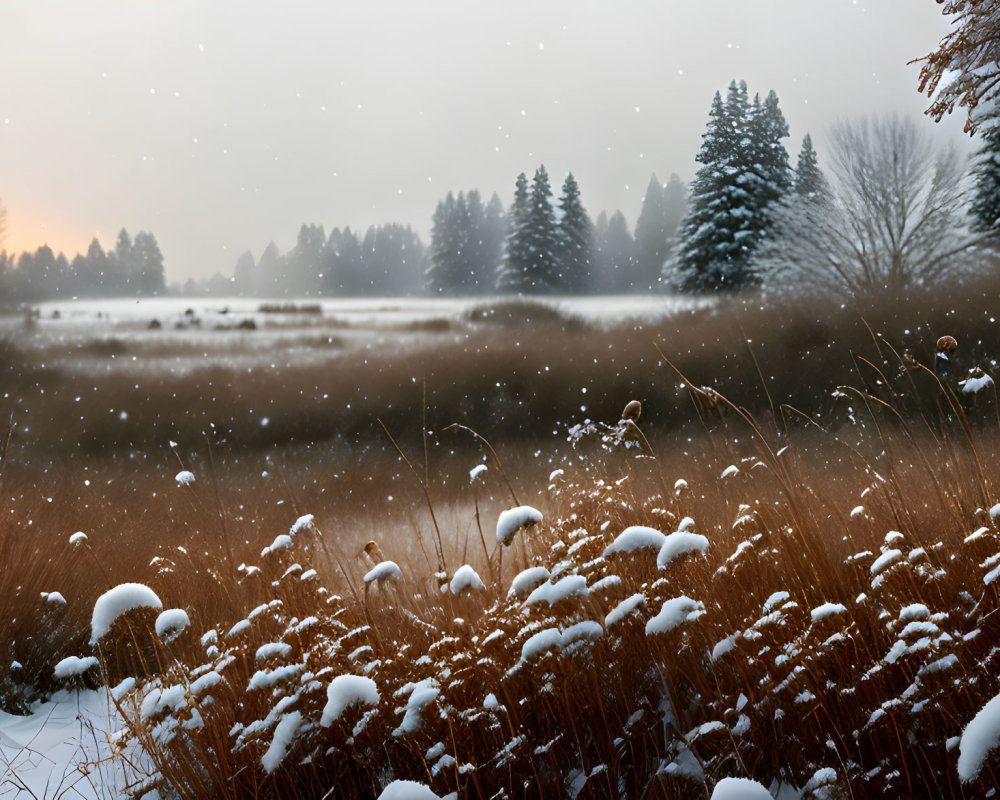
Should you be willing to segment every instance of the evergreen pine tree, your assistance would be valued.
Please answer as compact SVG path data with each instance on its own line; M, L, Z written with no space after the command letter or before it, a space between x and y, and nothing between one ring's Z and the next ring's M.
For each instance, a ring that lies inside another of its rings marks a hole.
M690 206L681 229L681 242L672 264L674 282L680 290L698 292L742 289L757 282L749 257L768 229L770 206L788 190L791 181L787 154L780 140L787 135L787 125L779 108L776 94L771 92L763 104L757 96L751 106L745 82L730 84L725 105L717 92L713 101L708 124L697 159L701 164L691 188Z
M157 241L154 235L148 232L140 231L135 238L132 249L133 266L132 287L133 292L140 295L155 295L162 294L166 291L163 257Z
M797 161L794 180L794 193L801 198L814 198L829 192L829 187L825 176L819 167L817 155L813 147L810 134L806 134L803 139L801 149Z
M973 198L970 207L973 230L985 233L1000 233L1000 125L985 130L983 137L983 146L976 155L973 170L974 183Z
M633 290L647 291L659 283L668 247L669 237L665 188L654 173L651 177L635 227L635 259L636 271L631 281Z
M631 276L634 270L634 260L635 242L629 230L624 214L618 209L609 219L605 211L600 214L595 225L595 264L593 285L595 290L610 293L624 293L631 289Z
M527 266L530 255L528 247L526 231L530 212L527 176L523 172L516 178L514 199L509 212L504 257L497 274L496 286L498 291L515 293L525 291L529 288L527 273Z
M558 279L555 287L559 292L582 293L590 290L592 281L591 277L594 244L593 225L582 203L579 186L571 172L564 181L560 201L561 215L558 226Z
M481 238L482 242L481 257L484 269L482 280L482 284L479 288L482 293L491 293L496 287L496 277L502 263L505 237L507 226L507 219L502 202L498 195L494 192L485 207Z
M525 230L527 247L529 255L526 274L529 289L534 292L544 292L553 290L558 285L558 232L554 209L552 203L552 192L549 178L544 166L539 166L534 176L529 197L529 213Z
M439 201L434 213L432 221L430 263L425 274L425 288L432 294L454 294L457 290L457 263L461 256L462 245L457 225L456 198L450 191L443 201Z

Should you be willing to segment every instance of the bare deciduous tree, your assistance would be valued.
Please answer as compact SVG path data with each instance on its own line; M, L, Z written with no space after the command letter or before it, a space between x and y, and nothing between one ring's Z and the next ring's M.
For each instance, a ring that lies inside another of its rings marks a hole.
M822 290L859 294L881 289L904 290L911 286L932 284L971 267L980 238L968 232L964 200L965 184L964 160L952 149L940 149L911 121L896 117L883 117L836 125L831 134L831 178L829 190L806 199L791 194L776 214L772 236L760 247L756 265L766 284L773 289Z
M944 15L954 16L954 29L942 39L937 49L918 61L922 62L918 90L932 98L927 113L937 121L954 110L956 105L967 109L966 131L972 133L983 123L995 124L1000 114L1000 13L1000 4L993 0L939 0Z

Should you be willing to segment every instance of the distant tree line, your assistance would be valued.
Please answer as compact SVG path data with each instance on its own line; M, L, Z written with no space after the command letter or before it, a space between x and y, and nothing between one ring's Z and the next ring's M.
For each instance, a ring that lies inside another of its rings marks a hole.
M11 305L40 302L47 299L77 297L149 296L165 293L164 259L154 234L141 231L133 238L123 228L118 235L114 249L105 251L96 236L91 242L85 254L77 254L70 260L62 253L57 254L47 245L43 245L33 252L24 252L19 255L0 252L0 303Z
M295 246L283 255L274 242L269 243L257 260L247 251L238 258L231 280L218 276L200 284L192 280L183 287L183 293L241 294L265 297L300 296L386 296L411 294L418 290L427 263L424 245L410 227L394 223L370 227L361 238L350 227L334 228L327 236L323 225L303 224L300 228Z
M286 296L386 296L423 293L433 296L472 296L498 293L549 294L647 292L658 288L664 260L669 252L686 209L687 189L675 174L665 186L652 175L633 237L622 212L602 213L594 223L583 206L579 184L571 173L565 178L558 201L554 200L546 168L540 165L530 183L524 173L517 177L512 205L508 211L495 193L485 202L477 189L447 193L434 210L429 248L410 228L397 224L370 227L361 239L349 228L334 228L327 236L322 225L302 224L294 248L283 254L272 241L256 260L250 251L240 255L231 278L219 274L202 281L189 280L179 291L185 294L243 294L263 297Z

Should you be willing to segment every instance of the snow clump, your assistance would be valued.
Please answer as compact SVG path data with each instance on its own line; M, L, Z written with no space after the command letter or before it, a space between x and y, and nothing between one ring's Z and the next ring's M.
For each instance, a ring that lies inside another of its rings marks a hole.
M269 774L273 773L280 765L294 744L295 737L303 722L302 713L296 710L283 715L275 729L271 744L266 753L262 756L261 763L265 771Z
M452 793L443 797L439 796L424 784L409 780L394 780L383 789L376 800L450 800L457 799L457 793Z
M650 527L642 526L632 526L625 529L603 552L604 557L617 553L631 553L638 549L651 548L661 548L667 538L663 533Z
M72 546L77 547L82 545L88 540L88 536L82 531L78 531L69 536L69 542Z
M773 800L769 791L761 784L751 779L728 777L719 781L716 785L711 796L711 800Z
M505 546L510 544L516 532L522 528L527 528L542 521L543 517L540 511L531 506L524 505L502 511L497 519L496 536L498 542Z
M485 589L485 585L474 569L470 565L465 564L456 571L450 583L450 590L453 595L458 595L465 591L481 590Z
M521 660L525 662L532 660L551 650L560 650L580 641L590 641L598 639L603 635L604 631L600 624L591 620L586 620L570 626L565 629L553 628L544 629L530 637L523 645Z
M339 720L344 711L350 706L361 703L376 706L380 701L380 694L374 681L367 677L347 674L335 677L327 687L327 702L322 713L320 724L324 727L329 727L334 721Z
M962 733L959 745L959 756L957 766L959 777L964 782L971 782L978 778L988 756L1000 743L1000 693L989 700L968 724Z
M289 535L293 536L300 532L314 527L314 514L306 514L301 516L300 516L290 528Z
M178 637L190 624L190 620L188 614L182 609L175 608L162 611L157 618L155 624L155 630L157 635L163 642L168 643Z
M183 486L187 486L195 482L195 475L190 470L182 470L176 474L175 479L178 484Z
M402 572L398 565L394 561L388 560L378 564L373 568L364 576L363 581L367 584L377 581L380 585L391 579L397 581L402 579Z
M550 576L549 570L543 566L534 566L526 569L519 573L512 581L508 596L518 597L522 597L527 595L540 585L548 580Z
M684 530L679 530L667 535L657 557L657 565L659 569L665 569L676 559L684 554L696 552L702 553L709 547L709 541L705 536Z
M265 557L270 554L279 552L283 550L289 549L293 546L293 542L291 536L287 534L281 534L276 536L272 544L264 548L261 552L261 557Z
M137 608L150 608L159 610L163 608L162 601L149 587L138 583L124 583L112 588L100 596L94 603L91 626L92 630L90 644L97 644L109 631L117 618L127 612Z
M75 656L70 656L63 659L56 664L54 668L54 677L58 679L63 679L82 675L92 668L99 666L99 662L97 658L92 656L82 658Z
M647 636L671 631L685 622L696 619L705 612L704 604L683 595L664 602L660 612L647 622L645 630Z

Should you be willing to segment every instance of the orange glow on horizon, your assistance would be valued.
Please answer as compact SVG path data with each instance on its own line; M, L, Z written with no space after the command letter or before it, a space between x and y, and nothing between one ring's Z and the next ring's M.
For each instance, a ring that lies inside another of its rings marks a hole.
M63 228L56 225L51 225L45 220L17 213L8 208L6 218L6 229L0 247L0 251L18 255L23 252L34 252L40 247L47 244L57 256L62 251L70 260L78 253L85 253L93 237L97 235L104 247L108 248L108 243L96 232L85 232L68 227Z

